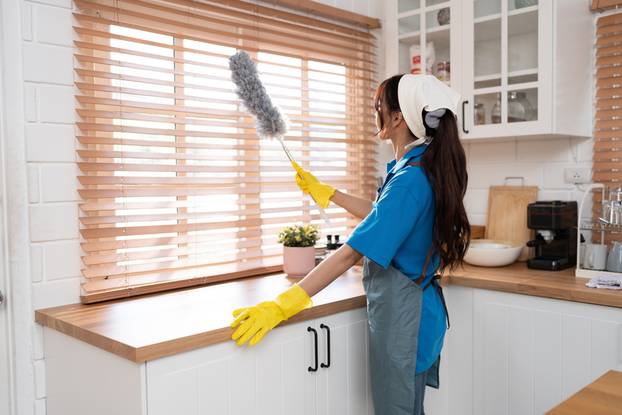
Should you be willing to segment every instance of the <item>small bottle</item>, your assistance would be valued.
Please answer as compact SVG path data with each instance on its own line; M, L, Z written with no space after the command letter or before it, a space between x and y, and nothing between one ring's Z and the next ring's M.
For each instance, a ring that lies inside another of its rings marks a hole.
M498 95L497 100L493 107L491 111L491 120L493 124L496 124L501 123L501 100L500 95Z
M328 240L326 248L326 257L330 256L337 249L338 235L334 235L334 241L332 235L327 235L327 240Z

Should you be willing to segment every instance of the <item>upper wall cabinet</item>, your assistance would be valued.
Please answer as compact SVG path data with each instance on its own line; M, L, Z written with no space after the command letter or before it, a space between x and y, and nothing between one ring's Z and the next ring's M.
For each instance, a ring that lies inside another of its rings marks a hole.
M398 0L398 15L399 72L410 73L434 74L456 89L460 89L461 85L460 66L460 37L461 17L459 7L460 1L434 0Z
M484 139L527 136L568 136L589 137L592 133L592 68L593 22L587 3L583 0L397 0L399 60L397 71L435 74L462 94L463 102L458 112L462 139ZM387 69L393 73L394 67L388 60Z

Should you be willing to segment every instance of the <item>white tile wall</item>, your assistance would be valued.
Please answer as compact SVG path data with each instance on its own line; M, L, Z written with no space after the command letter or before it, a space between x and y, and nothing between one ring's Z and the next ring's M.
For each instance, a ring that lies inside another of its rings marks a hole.
M23 45L23 57L24 81L42 82L54 84L72 85L73 81L73 52L71 48L30 42Z
M22 22L25 130L31 246L30 254L32 289L32 303L34 309L79 302L80 256L78 234L77 188L75 155L73 65L71 0L45 0L34 2L23 0L21 10ZM33 411L35 415L46 415L45 363L42 342L42 331L40 326L34 324L32 333L33 377L35 392Z
M42 202L54 202L77 201L79 197L76 190L78 181L76 177L78 170L75 163L67 164L61 164L41 165L41 198Z
M40 6L35 7L35 13L34 17L36 30L35 37L38 43L45 43L63 46L72 46L72 14L70 9L56 7Z
M54 240L73 239L78 238L78 207L74 202L69 204L34 204L30 206L30 234L32 242L38 242Z
M25 128L26 146L26 157L28 162L73 162L76 160L75 147L75 137L73 125L68 124L28 123Z
M43 122L72 124L75 120L74 115L74 89L70 86L63 86L43 85L38 87L37 95L38 111L39 121ZM73 66L70 64L70 70L73 71Z
M494 142L476 143L472 142L464 144L468 159L469 185L465 200L465 205L472 224L484 225L486 220L488 188L493 185L502 185L507 176L521 176L525 178L525 185L531 185L540 187L538 196L539 200L555 199L580 201L582 193L576 185L564 183L564 169L568 167L580 167L591 168L593 140L564 138L556 139L517 139L509 138ZM519 184L519 181L509 181L508 184Z
M79 240L66 241L43 244L43 268L45 271L46 280L53 280L80 276L81 264L81 254Z

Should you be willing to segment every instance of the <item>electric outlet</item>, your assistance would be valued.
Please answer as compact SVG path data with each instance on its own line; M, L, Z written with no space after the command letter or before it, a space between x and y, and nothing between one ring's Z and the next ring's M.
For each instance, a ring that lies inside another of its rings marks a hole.
M564 170L565 182L571 184L583 184L591 182L591 168L565 168Z

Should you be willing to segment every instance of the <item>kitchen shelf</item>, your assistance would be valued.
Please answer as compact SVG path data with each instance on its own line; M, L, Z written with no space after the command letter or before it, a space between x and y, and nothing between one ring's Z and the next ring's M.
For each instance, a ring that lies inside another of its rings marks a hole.
M487 18L483 20L475 22L474 29L474 39L475 43L483 42L492 40L496 39L500 39L501 35L501 14L495 16L494 18Z
M597 222L582 222L579 228L581 230L586 230L600 232L622 232L622 224L608 224Z
M474 19L474 24L476 25L481 24L492 21L499 20L501 17L501 13L497 13L493 14L484 16Z
M532 6L527 8L517 10L517 13L508 13L508 37L530 34L537 34L538 30L538 10L537 6Z
M533 13L537 14L538 10L538 5L532 5L534 6L522 7L524 8L515 9L508 11L508 17L516 16Z
M523 9L518 9L508 14L508 37L537 33L538 28L538 6L531 6ZM478 18L474 20L475 32L475 42L481 42L501 38L501 13L494 14Z
M414 31L412 32L405 33L403 34L398 37L399 41L402 43L410 45L412 44L419 43L420 41L420 31Z
M585 278L609 277L622 277L622 273L615 272L611 271L601 270L597 270L581 268L577 268L575 271L575 276Z
M409 17L416 15L419 15L422 11L420 8L419 9L407 10L409 11L402 12L397 15L398 19L401 19Z
M449 25L446 25L438 27L426 31L426 42L433 42L434 46L437 51L445 49L449 49L450 45L450 32Z
M538 68L531 68L533 69L520 70L508 72L508 78L514 77L538 74ZM495 73L493 74L479 76L475 76L474 79L475 82L479 82L493 80L502 78L500 73Z

